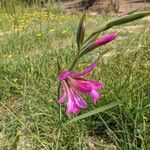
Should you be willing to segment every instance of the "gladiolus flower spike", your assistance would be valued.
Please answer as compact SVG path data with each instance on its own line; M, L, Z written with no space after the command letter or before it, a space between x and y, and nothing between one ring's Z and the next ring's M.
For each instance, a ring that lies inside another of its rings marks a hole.
M74 73L71 71L65 70L67 71L62 71L59 76L60 82L61 80L62 90L62 94L60 98L59 98L57 102L60 104L64 104L66 102L67 107L66 109L66 113L78 114L79 113L81 109L85 109L88 107L86 102L79 94L79 92L87 94L91 96L92 98L93 103L96 104L96 102L100 99L101 95L99 94L97 90L101 89L105 86L104 85L103 83L92 80L87 80L83 78L84 75L89 73L93 71L95 69L96 65L95 63L93 64L84 70L78 73Z

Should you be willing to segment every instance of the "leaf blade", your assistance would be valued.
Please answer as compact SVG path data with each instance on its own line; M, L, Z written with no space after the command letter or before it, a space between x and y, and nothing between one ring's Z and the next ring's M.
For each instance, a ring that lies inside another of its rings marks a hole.
M86 113L82 115L78 116L67 122L67 126L69 124L77 121L85 118L96 114L102 112L103 112L116 106L120 105L120 102L118 101L114 102L113 102L107 105L97 108Z
M85 39L85 42L89 41L91 38L97 34L101 34L100 33L109 29L114 26L116 26L130 22L140 19L144 18L145 17L150 16L150 11L146 12L143 12L135 13L127 15L112 19L113 20L109 21L105 24L101 26L98 30L94 32L89 36Z
M81 18L78 26L76 37L76 41L78 49L80 49L81 45L83 42L85 33L84 22L86 15L85 13L84 13Z

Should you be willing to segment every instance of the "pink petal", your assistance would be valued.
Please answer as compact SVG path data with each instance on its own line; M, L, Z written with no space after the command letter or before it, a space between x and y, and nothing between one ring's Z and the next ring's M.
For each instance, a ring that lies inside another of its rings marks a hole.
M103 37L102 37L96 40L95 43L96 46L100 46L112 41L113 40L117 37L117 35L113 33L111 34L104 35Z
M96 104L96 103L99 99L100 98L100 94L95 90L92 90L90 94L90 95L92 98L93 103Z
M72 78L69 78L69 84L73 87L81 92L86 93L88 93L92 91L92 87L91 87L89 83L88 85L88 83L81 80L77 80Z
M61 81L62 89L62 94L63 92L62 96L56 101L60 104L63 104L65 101L67 97L67 92L66 87L67 89L66 85L65 87L66 81Z
M60 104L63 104L65 102L67 95L67 94L65 90L62 95L58 100L57 102Z
M62 81L66 79L67 79L71 72L66 70L64 71L62 71L59 75L59 79Z
M104 87L104 84L102 82L98 82L93 80L87 80L86 82L93 88L91 89L96 89L94 90L100 89Z
M80 95L73 90L74 89L69 88L67 95L68 93L67 111L66 109L67 114L68 113L75 113L75 114L80 112L80 108L81 109L87 108L87 104Z
M67 105L66 113L72 113L76 114L80 112L80 108L73 102L74 101L68 100Z
M66 97L67 96L68 96L67 107L67 108L66 112L69 113L77 113L81 110L80 109L76 104L74 99L74 95L72 94L72 90L69 86L66 81L61 81L63 89L64 92L62 97L60 98L58 102L63 103Z
M81 108L87 108L87 104L82 97L78 94L74 92L73 95L74 93L74 99L77 106Z
M92 65L88 67L84 70L78 73L75 73L71 75L71 77L76 78L78 78L82 76L91 72L95 69L96 65L96 63L93 63Z
M80 109L76 104L74 98L74 97L71 92L72 91L68 91L68 99L66 112L69 113L76 113L74 114L79 113Z

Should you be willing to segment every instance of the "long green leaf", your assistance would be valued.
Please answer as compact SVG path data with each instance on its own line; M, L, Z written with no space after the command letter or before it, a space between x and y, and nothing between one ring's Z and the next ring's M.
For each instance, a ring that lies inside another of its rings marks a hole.
M103 112L114 107L121 104L120 103L119 101L115 101L117 102L113 102L107 105L97 108L86 113L82 115L78 116L74 118L68 122L66 123L69 124L73 122L75 122L90 116L94 115L98 113Z
M116 18L110 21L109 21L105 24L100 27L97 31L93 33L88 37L87 38L85 41L86 42L90 40L91 38L97 34L101 33L103 31L107 30L112 27L115 26L116 26L130 22L136 20L141 19L147 16L150 16L150 11L146 12L142 12L131 14Z
M80 49L80 47L83 42L85 33L84 21L86 16L86 14L84 13L81 18L79 23L77 31L76 40L78 48L79 51Z

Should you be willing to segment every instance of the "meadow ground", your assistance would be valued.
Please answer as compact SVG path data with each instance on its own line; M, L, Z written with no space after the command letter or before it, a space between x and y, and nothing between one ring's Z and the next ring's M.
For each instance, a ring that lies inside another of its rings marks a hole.
M105 87L102 91L102 97L95 107L88 96L86 98L89 106L87 110L81 111L81 114L112 102L119 101L121 105L113 108L102 113L97 114L67 125L63 125L74 117L65 114L65 108L60 106L56 103L57 97L57 84L58 80L57 57L63 68L68 68L73 60L72 59L76 52L75 35L77 26L81 15L70 14L57 10L51 8L45 11L38 9L26 9L18 7L16 10L1 10L0 15L0 150L15 149L22 150L65 149L76 150L85 149L112 150L116 149L125 150L146 150L150 149L150 113L149 109L150 105L150 80L149 76L150 60L150 20L145 18L141 20L126 24L122 26L112 28L102 34L114 32L119 35L117 39L111 43L95 50L91 54L84 57L80 61L80 65L74 69L81 70L88 66L97 58L99 58L97 69L92 73L88 77L105 83ZM110 16L87 16L86 24L87 30L87 35L98 27L104 22L113 17ZM109 49L108 53L102 54Z

